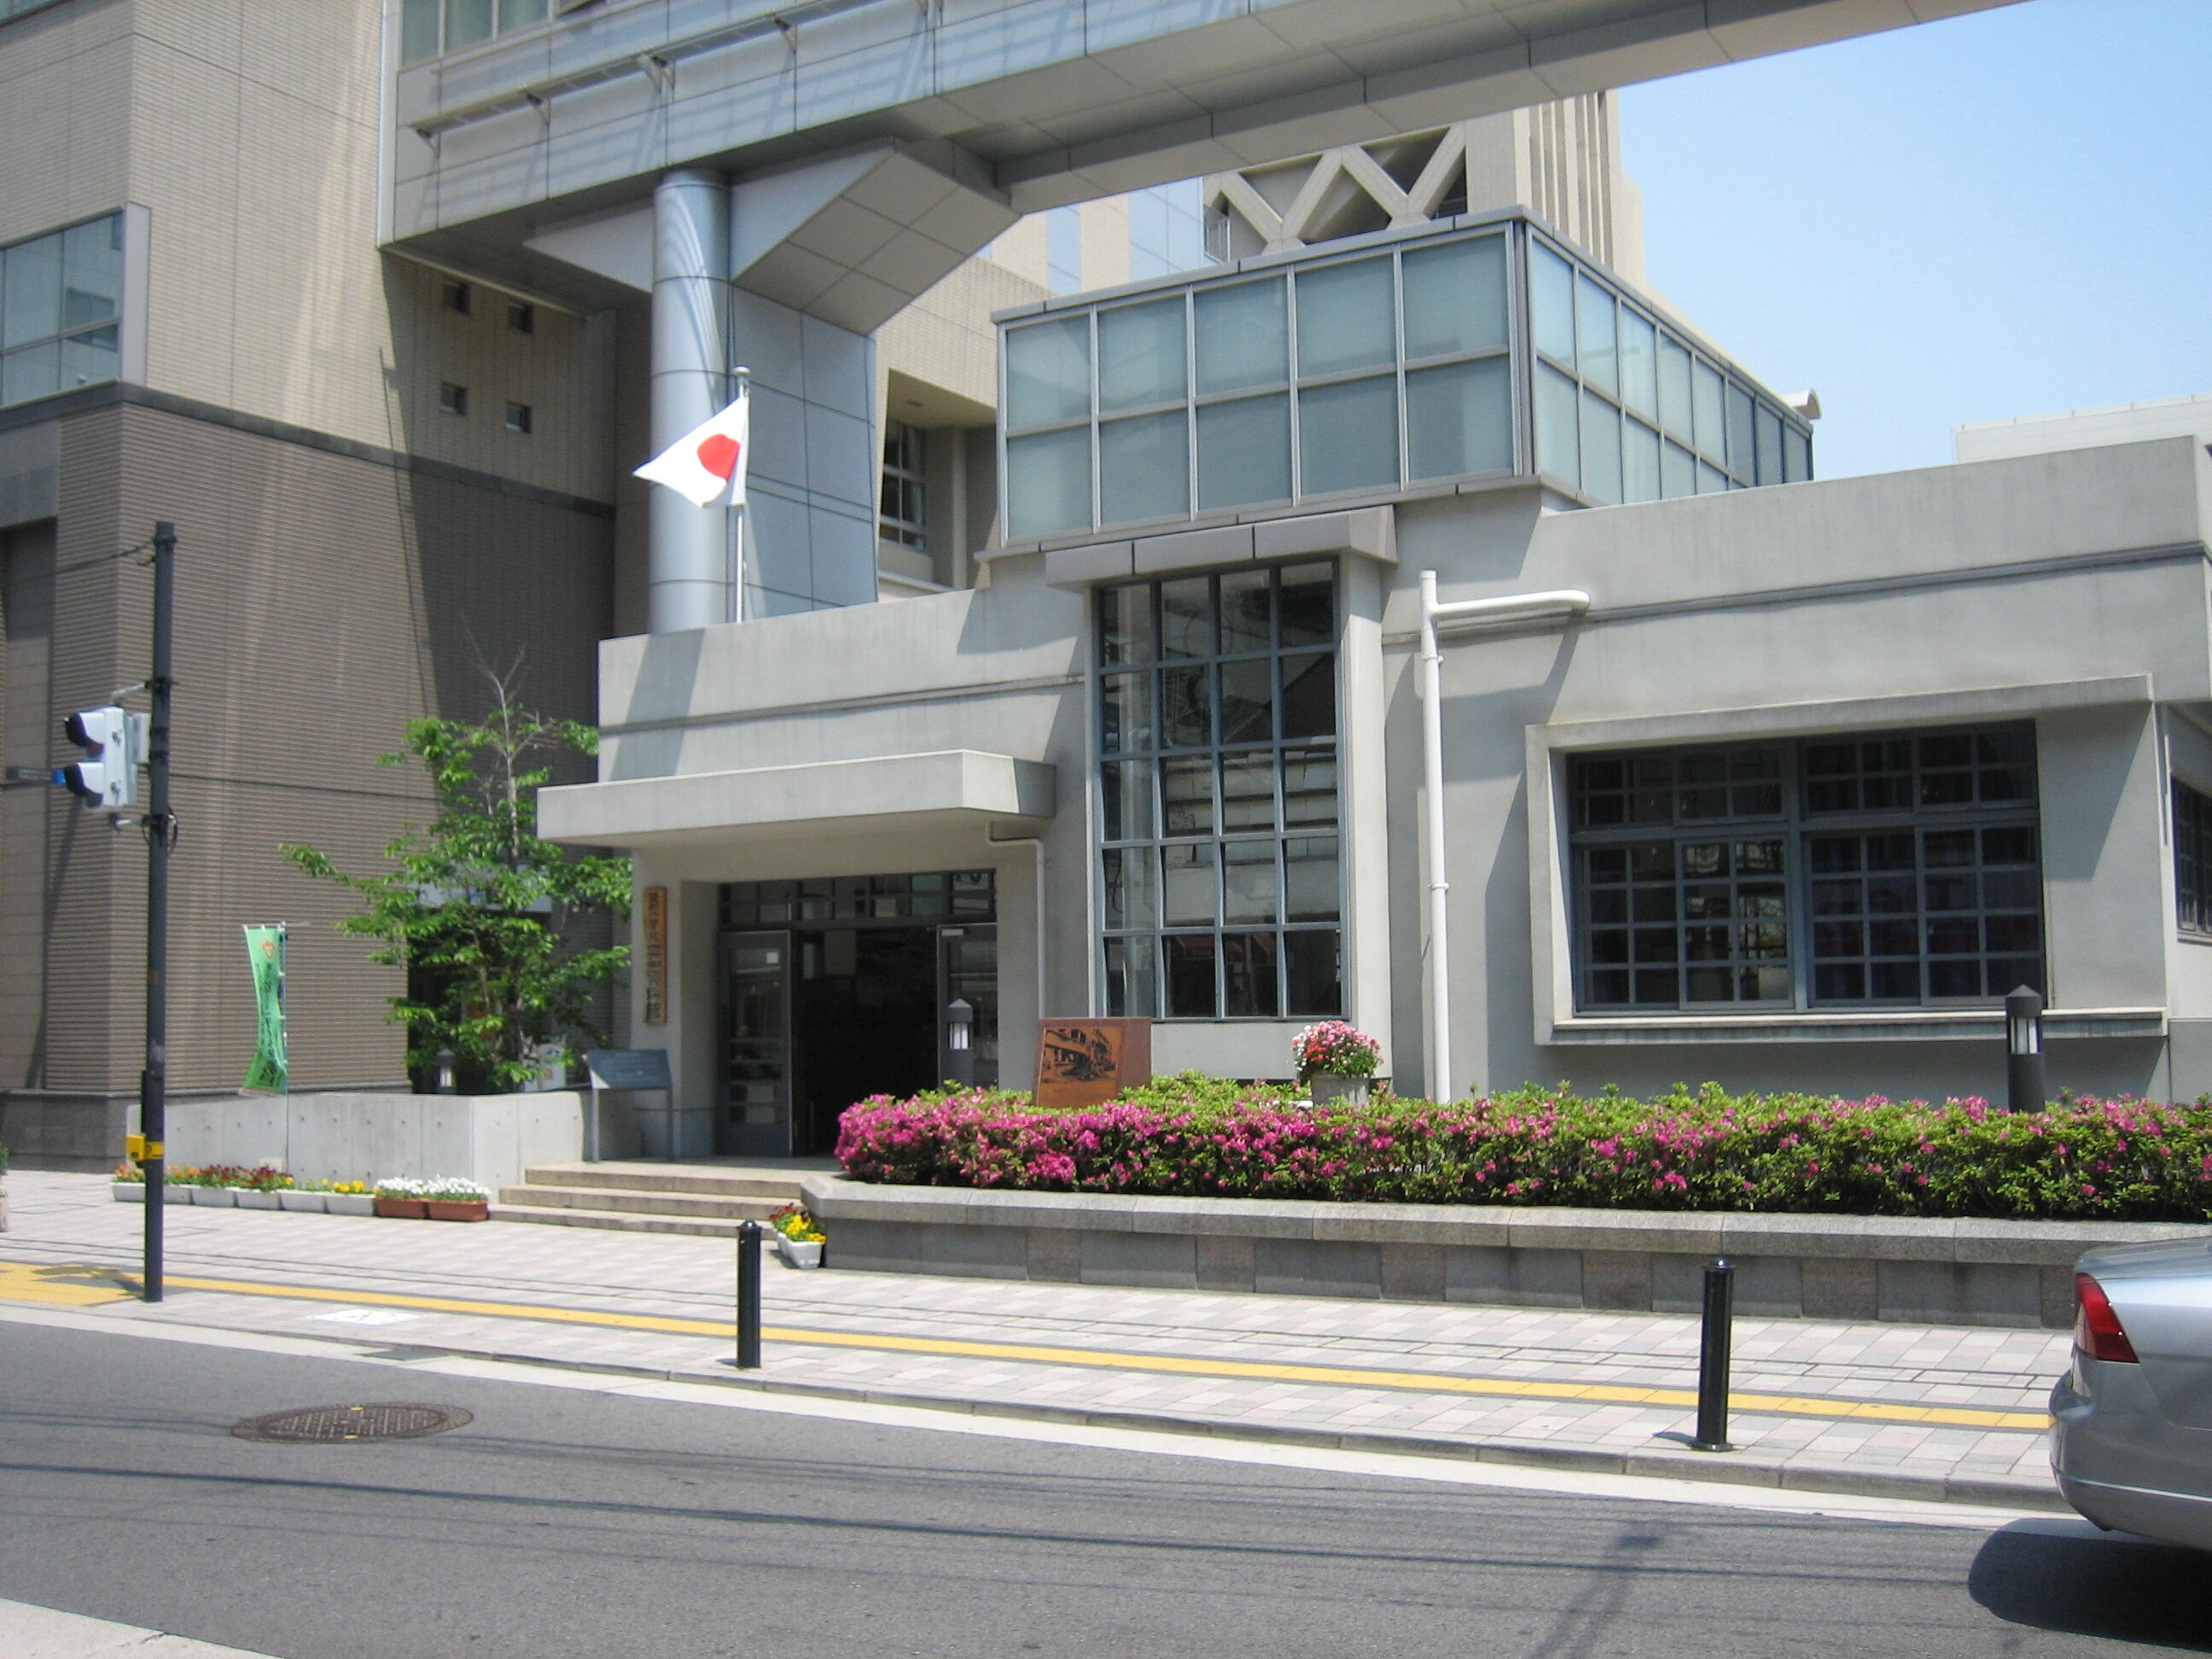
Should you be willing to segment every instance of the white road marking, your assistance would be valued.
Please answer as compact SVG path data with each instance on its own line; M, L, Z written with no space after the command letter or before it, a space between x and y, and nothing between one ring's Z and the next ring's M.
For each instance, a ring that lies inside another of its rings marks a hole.
M912 1430L1244 1464L1566 1496L1664 1503L1805 1516L1979 1530L2032 1523L2038 1532L2053 1527L2100 1536L2089 1523L2051 1513L1932 1501L1807 1492L1705 1481L1337 1449L984 1415L731 1389L713 1384L617 1376L529 1364L446 1355L400 1358L361 1351L337 1339L301 1338L165 1324L42 1307L0 1307L0 1322L197 1344L246 1352L375 1364L417 1373Z
M156 1632L147 1628L87 1617L29 1603L0 1599L0 1637L5 1637L8 1659L270 1659L267 1656Z
M415 1313L398 1310L378 1308L354 1308L337 1310L312 1316L315 1321L345 1323L367 1327L386 1326L410 1322L420 1316Z

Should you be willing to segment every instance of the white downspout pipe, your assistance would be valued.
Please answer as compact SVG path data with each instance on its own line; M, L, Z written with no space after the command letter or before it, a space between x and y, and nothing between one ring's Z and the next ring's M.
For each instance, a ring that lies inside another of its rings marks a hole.
M1427 896L1429 987L1428 1091L1433 1099L1453 1099L1450 1044L1451 1000L1448 946L1448 884L1444 850L1440 631L1479 631L1551 622L1569 623L1587 612L1590 595L1580 590L1560 590L1446 604L1437 601L1437 573L1425 569L1420 573L1421 622L1417 693L1421 707L1424 770L1424 874Z

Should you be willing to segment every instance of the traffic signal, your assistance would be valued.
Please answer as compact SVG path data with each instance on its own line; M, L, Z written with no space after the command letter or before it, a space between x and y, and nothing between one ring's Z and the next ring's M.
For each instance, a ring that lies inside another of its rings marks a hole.
M65 737L85 752L85 759L61 767L56 778L92 811L115 811L137 801L137 768L144 747L145 719L112 705L73 713L63 723Z

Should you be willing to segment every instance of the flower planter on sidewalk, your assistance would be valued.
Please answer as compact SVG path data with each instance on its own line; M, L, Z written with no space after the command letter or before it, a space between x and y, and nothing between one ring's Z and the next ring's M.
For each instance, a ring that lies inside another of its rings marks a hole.
M823 1264L824 1241L799 1241L779 1233L776 1237L778 1249L787 1264L795 1268L818 1268Z
M236 1207L246 1209L274 1210L279 1208L279 1192L275 1189L246 1188L229 1188L234 1194Z
M489 1204L487 1200L453 1200L430 1199L424 1201L428 1219L453 1222L481 1222L489 1220Z
M111 1194L115 1201L143 1204L145 1200L145 1184L142 1182L117 1182L111 1183Z
M375 1215L386 1218L428 1218L428 1202L422 1199L378 1197L374 1200Z
M325 1195L326 1212L334 1215L368 1217L374 1215L376 1200L371 1194L364 1193L354 1194L331 1193Z
M189 1194L188 1201L196 1206L213 1207L235 1207L236 1193L232 1188L215 1187L194 1187L184 1189Z
M275 1194L278 1208L288 1212L325 1212L329 1194L315 1190L283 1189Z

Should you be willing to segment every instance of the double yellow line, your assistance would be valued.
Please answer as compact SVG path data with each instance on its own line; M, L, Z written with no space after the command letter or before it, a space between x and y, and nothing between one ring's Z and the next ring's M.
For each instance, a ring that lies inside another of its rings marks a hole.
M1009 1361L1168 1375L1246 1379L1486 1397L1505 1397L1690 1408L1697 1403L1693 1390L1267 1362L764 1325L765 1342ZM168 1286L216 1292L495 1317L733 1340L733 1325L726 1322L520 1304L172 1275L165 1280ZM1800 1395L1737 1392L1729 1397L1735 1411L1807 1418L2039 1431L2047 1426L2045 1413ZM81 1305L114 1301L133 1294L112 1270L0 1262L0 1300L62 1301Z

